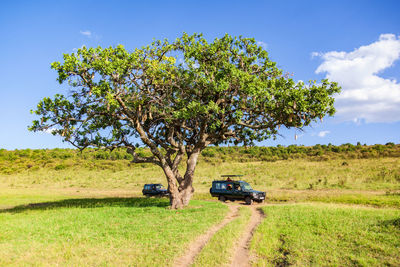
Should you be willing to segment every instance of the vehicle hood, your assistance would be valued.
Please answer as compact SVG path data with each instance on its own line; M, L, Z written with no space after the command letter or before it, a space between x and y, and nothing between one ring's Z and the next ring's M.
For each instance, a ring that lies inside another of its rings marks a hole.
M265 195L266 192L254 190L246 190L249 192L258 194L259 193L264 193Z

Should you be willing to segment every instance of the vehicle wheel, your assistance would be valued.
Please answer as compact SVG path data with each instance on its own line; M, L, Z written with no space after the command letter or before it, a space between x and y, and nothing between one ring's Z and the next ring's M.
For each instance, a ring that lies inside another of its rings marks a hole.
M247 205L251 205L253 202L252 198L248 196L245 198L245 201Z
M145 196L146 198L150 198L150 195L146 194Z
M219 200L223 202L227 201L226 200L226 197L224 196L219 196Z

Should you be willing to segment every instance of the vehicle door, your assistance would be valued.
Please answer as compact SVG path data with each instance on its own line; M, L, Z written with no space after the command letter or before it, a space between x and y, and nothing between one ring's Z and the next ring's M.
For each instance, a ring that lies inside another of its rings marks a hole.
M222 192L226 187L226 186L224 187L222 182L213 182L213 184L211 190L213 194L218 194L219 196Z
M156 185L152 185L151 188L151 193L152 195L156 195L157 194L157 190Z
M219 183L217 183L216 186L216 192L217 192L219 196L223 196L227 197L228 196L227 183L223 182Z
M242 189L240 183L236 182L233 185L232 197L236 199L243 199L243 194Z
M226 196L230 198L233 198L235 196L234 191L234 183L232 182L227 182L226 185Z

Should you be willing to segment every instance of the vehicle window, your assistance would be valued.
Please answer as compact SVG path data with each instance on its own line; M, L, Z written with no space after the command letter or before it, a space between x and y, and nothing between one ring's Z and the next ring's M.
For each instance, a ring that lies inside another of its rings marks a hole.
M231 183L227 184L227 188L228 190L232 190L233 186L233 185L234 184Z
M226 185L227 184L223 183L222 182L221 187L220 189L225 190L226 189Z
M150 186L146 185L145 184L144 189L148 190L150 188L148 187Z
M242 184L242 188L245 190L252 190L251 186L247 183L245 182L243 183Z
M221 184L219 183L215 183L215 187L217 190L221 189Z

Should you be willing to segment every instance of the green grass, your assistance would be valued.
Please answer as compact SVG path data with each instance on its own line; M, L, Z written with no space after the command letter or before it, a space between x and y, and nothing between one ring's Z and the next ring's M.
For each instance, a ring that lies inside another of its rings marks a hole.
M379 190L383 191L392 190L400 190L400 158L380 158L376 159L355 159L346 161L348 165L342 166L343 160L336 160L319 162L309 161L301 159L271 162L260 161L243 163L239 162L226 162L215 164L201 160L196 169L194 184L197 193L207 193L212 180L220 178L221 174L232 173L244 174L247 181L251 183L253 187L262 190L276 189L295 190L319 190L323 189L340 190ZM115 189L125 189L136 193L140 192L144 183L155 183L160 182L165 184L165 177L160 167L151 164L127 166L119 170L103 169L87 169L82 162L72 169L57 170L45 167L37 170L28 169L16 174L0 174L0 188L4 188L69 189L79 189L92 188L108 190ZM100 160L98 164L106 165L107 161L103 162Z
M262 161L246 162L237 162L233 161L229 162L217 163L201 161L196 170L196 182L199 183L198 188L205 190L209 184L209 180L220 178L220 174L232 173L236 173L245 175L246 180L250 182L253 186L262 189L284 189L305 190L332 189L347 190L351 189L364 190L400 190L400 158L379 158L377 159L349 159L345 161L347 165L343 165L344 160L337 159L326 161L312 161L305 159L290 160L271 162Z
M57 201L70 198L75 195L66 191L54 190L55 191L41 189L37 190L33 189L18 189L2 188L0 191L0 209L3 209L19 205L22 205L30 203L35 203L53 201Z
M33 265L94 266L102 265L111 266L132 265L130 266L170 266L177 255L184 252L184 248L195 238L224 217L227 211L227 207L217 202L192 201L190 207L179 211L169 210L167 199L108 198L103 199L74 199L51 202L38 205L24 205L0 211L0 266L9 265L16 266Z
M207 147L201 154L201 159L211 163L229 162L233 161L244 162L264 161L273 162L280 160L297 159L306 159L310 161L324 161L342 159L369 159L388 157L400 157L400 146L393 143L388 143L385 145L374 145L368 146L359 144L355 145L347 143L339 146L327 145L317 145L308 147L304 146L291 145L287 147L278 145L277 147ZM111 151L100 149L97 150L88 148L83 151L72 149L57 149L29 149L8 151L4 149L0 149L0 173L5 174L14 174L22 172L26 170L34 171L43 168L58 170L73 169L77 166L83 166L88 169L95 169L100 170L109 169L114 171L123 169L131 165L128 161L132 160L132 155L127 153L123 148ZM150 156L150 149L138 148L137 153L141 156ZM343 161L343 166L347 165L347 161Z
M195 260L193 266L229 266L230 261L233 256L234 258L234 253L233 249L235 244L238 240L242 234L251 217L251 212L249 208L245 207L241 207L239 210L239 216L217 232L210 240L202 250Z
M377 207L389 207L400 208L400 195L396 194L390 195L392 194L384 194L378 195L368 194L370 195L365 194L345 194L334 196L324 196L323 194L319 196L314 196L307 199L311 201L330 203L341 203L345 204L364 205L372 206Z
M269 190L267 193L267 202L272 203L281 203L285 202L290 203L313 202L334 203L358 205L363 205L377 207L387 207L400 208L400 193L392 193L389 191L385 192L381 191L370 191L348 190Z
M399 258L393 251L399 243L400 181L400 145L374 146L353 146L346 145L338 147L328 146L274 148L211 148L200 156L194 179L195 192L191 206L181 211L167 210L168 199L138 199L145 183L166 183L162 169L152 164L132 164L128 155L121 151L108 152L88 150L81 153L75 150L38 150L0 151L0 265L99 265L168 266L182 253L191 240L222 219L227 211L226 207L218 203L199 201L212 199L209 190L212 180L219 179L221 174L245 174L244 178L256 189L267 192L267 203L298 203L311 202L320 204L285 205L266 207L267 216L253 243L253 250L259 257L258 265L276 264L283 260L298 265L371 265L387 264L399 265ZM244 207L240 216L218 232L196 261L196 265L224 265L228 260L229 250L239 234L236 230L245 226L249 211ZM321 204L326 203L351 204L347 208L343 205ZM361 205L381 208L357 208Z
M267 206L263 208L266 217L257 230L251 243L251 252L257 256L256 266L285 266L289 265L304 266L400 266L399 246L400 242L400 210L393 209L358 208L327 204L293 204L291 205L281 205Z
M253 185L265 189L293 189L298 190L311 189L400 190L400 145L389 144L385 145L366 146L346 144L341 146L323 146L317 145L313 147L292 146L286 147L252 147L247 149L239 147L208 147L200 157L196 172L195 186L202 192L207 192L211 180L219 178L221 174L230 173L244 174ZM35 188L39 187L66 188L126 188L138 191L144 182L159 182L165 180L162 170L157 166L149 164L130 164L131 155L122 150L109 151L88 149L81 153L77 150L65 149L39 150L22 150L8 151L0 148L0 184L12 188ZM148 150L140 149L139 153L145 155L150 154ZM278 158L272 161L264 157L265 155ZM315 152L321 152L321 156L315 156Z
M221 162L217 164L201 159L197 167L194 182L195 193L192 199L203 200L212 199L209 190L212 180L220 178L220 174L233 173L245 174L244 178L257 190L267 191L267 202L302 202L306 201L371 205L379 207L400 207L400 158L388 158L356 159L346 159L347 165L343 165L343 160L317 161L311 161L302 159L271 162L262 161L250 162ZM21 204L63 199L73 197L129 197L140 196L144 183L166 183L162 170L157 166L149 164L134 164L116 169L91 169L86 167L87 162L83 159L78 160L75 167L59 170L46 166L36 170L29 169L13 174L0 174L0 208ZM95 163L100 166L114 166L111 164L122 164L123 160L117 161L98 159Z

